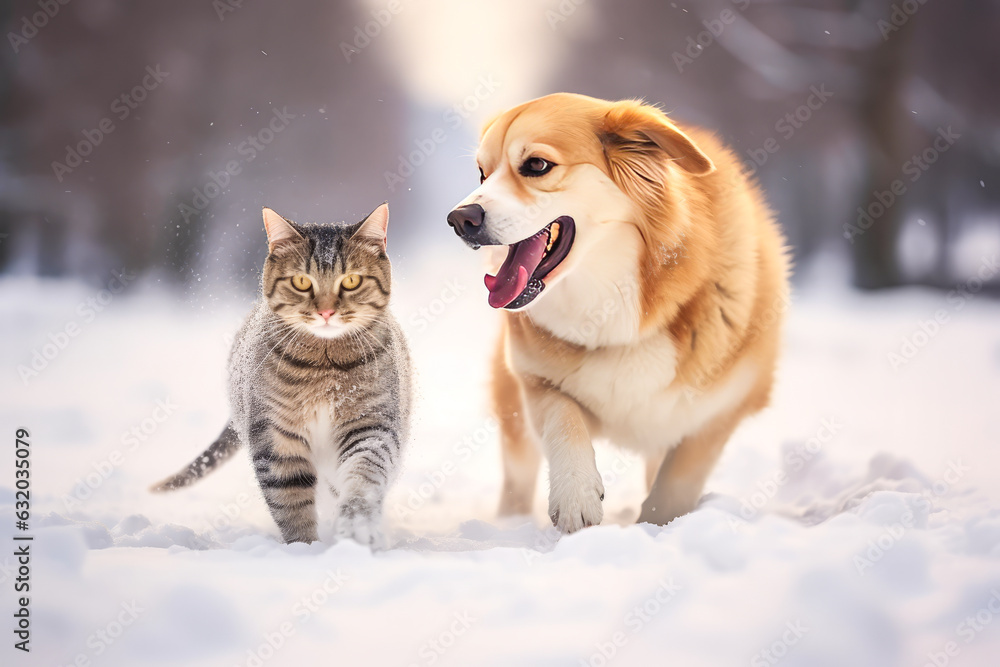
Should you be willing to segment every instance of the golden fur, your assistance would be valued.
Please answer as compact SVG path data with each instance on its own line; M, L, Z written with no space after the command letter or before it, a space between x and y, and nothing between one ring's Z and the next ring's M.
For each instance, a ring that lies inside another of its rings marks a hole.
M465 201L483 204L489 222L493 212L526 236L550 221L547 216L530 226L517 220L517 207L561 215L578 200L587 202L579 211L596 211L594 219L579 220L578 240L566 261L551 274L541 297L520 311L507 311L493 364L493 407L501 425L505 478L501 514L529 512L540 460L538 445L550 460L550 515L559 529L572 531L601 521L603 488L593 463L592 437L603 436L646 457L648 493L639 520L663 524L693 509L723 446L743 418L767 405L779 346L781 320L788 303L788 264L781 235L758 187L744 173L738 159L711 134L677 125L658 109L637 101L608 102L578 95L556 94L534 100L503 113L485 128L477 157L487 182ZM625 282L615 282L603 317L576 315L572 303L584 308L589 285L605 286L604 274L634 278L634 298ZM545 180L520 177L516 161L533 154L560 165ZM589 337L576 334L587 326L601 330ZM587 246L585 234L601 240Z

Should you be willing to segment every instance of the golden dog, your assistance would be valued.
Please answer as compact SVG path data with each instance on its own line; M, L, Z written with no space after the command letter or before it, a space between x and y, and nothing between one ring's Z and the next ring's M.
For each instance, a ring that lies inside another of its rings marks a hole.
M554 94L522 104L501 114L485 127L477 154L481 184L448 215L448 222L468 245L506 247L506 259L486 281L491 306L506 309L504 327L494 360L492 399L501 427L504 475L500 514L530 513L542 452L550 465L549 514L555 526L567 533L602 522L604 489L591 440L601 436L645 458L648 495L638 521L663 524L694 509L725 443L742 419L768 403L779 346L781 320L788 302L788 262L780 233L757 185L750 181L737 158L710 134L678 126L657 108L632 100L611 102L573 94Z

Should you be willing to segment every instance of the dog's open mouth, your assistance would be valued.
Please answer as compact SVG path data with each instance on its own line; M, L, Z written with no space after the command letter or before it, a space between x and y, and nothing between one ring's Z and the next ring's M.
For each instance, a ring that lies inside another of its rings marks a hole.
M575 233L575 222L570 216L561 216L531 237L510 245L507 257L495 276L487 274L484 279L489 292L489 304L494 308L516 309L525 306L538 296L545 287L543 279L566 258L574 241Z

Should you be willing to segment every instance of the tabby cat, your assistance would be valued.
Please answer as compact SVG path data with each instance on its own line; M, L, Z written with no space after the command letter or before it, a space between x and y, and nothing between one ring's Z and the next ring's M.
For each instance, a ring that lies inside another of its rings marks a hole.
M262 278L262 299L246 320L235 339L229 362L231 421L214 443L182 471L152 487L155 492L189 486L232 455L242 444L247 448L265 501L286 542L317 540L316 487L321 475L332 490L339 508L335 534L369 545L382 546L380 526L384 496L398 469L408 430L411 397L409 353L401 329L387 308L390 295L390 263L386 254L387 204L383 204L355 225L297 224L264 207L263 214L269 247Z

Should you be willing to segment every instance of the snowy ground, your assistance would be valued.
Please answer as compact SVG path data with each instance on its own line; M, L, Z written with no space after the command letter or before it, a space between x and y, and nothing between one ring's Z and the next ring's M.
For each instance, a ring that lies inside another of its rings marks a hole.
M494 329L475 261L464 256L456 264L406 265L397 272L396 311L411 335L419 377L419 411L405 471L388 502L386 523L393 549L375 555L353 543L282 546L241 457L193 488L167 496L151 496L145 487L189 461L218 433L227 418L223 371L227 345L245 305L218 306L219 298L191 301L137 280L91 319L84 302L101 294L88 285L10 277L0 280L4 428L9 442L0 483L2 614L13 626L13 440L16 427L30 428L33 472L32 652L16 652L8 629L1 664L60 665L649 665L964 666L1000 664L1000 421L1000 305L980 295L961 300L920 290L866 297L820 285L838 281L821 270L797 293L773 407L743 426L728 447L699 510L663 528L631 525L641 500L641 465L605 445L598 453L607 488L605 524L561 539L547 530L540 487L535 517L498 522L494 513L500 483L496 434L483 402L485 357ZM24 383L15 371L72 321L80 329L37 376ZM888 354L901 351L904 338L923 344L906 364L894 370ZM949 317L930 337L920 331L939 309Z

